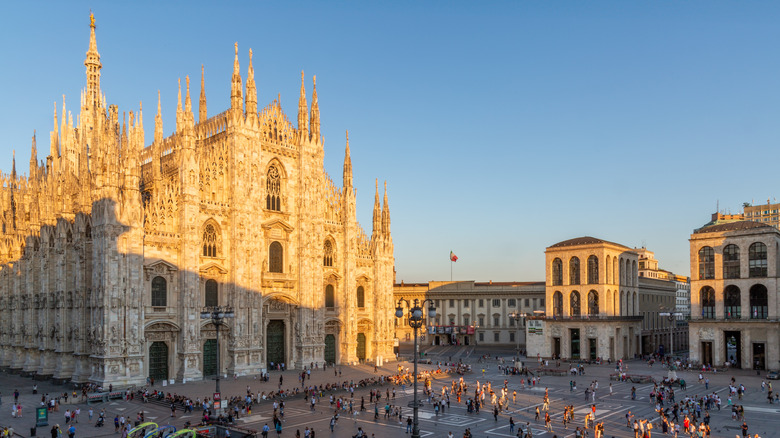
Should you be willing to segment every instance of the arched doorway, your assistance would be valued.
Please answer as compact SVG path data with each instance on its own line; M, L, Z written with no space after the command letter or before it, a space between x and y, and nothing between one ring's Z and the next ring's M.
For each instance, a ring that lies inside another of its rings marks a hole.
M149 348L149 377L154 379L157 381L164 381L168 379L168 347L166 343L161 341L156 341L151 344Z
M274 367L278 364L285 363L285 323L281 320L271 320L267 326L266 335L267 354L266 361L269 367L273 364Z
M327 334L325 337L325 343L324 358L325 362L331 364L335 364L336 360L336 337L332 334Z
M204 342L203 351L203 373L204 377L217 375L217 346L216 339L208 339Z
M361 332L357 336L357 346L356 355L360 361L364 361L366 358L366 338L365 334Z

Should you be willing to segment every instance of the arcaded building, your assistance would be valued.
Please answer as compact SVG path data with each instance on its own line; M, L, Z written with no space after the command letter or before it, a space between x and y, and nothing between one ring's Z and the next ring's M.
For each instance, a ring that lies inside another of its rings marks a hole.
M358 223L348 138L345 147L342 187L336 186L325 170L316 81L309 106L302 75L296 127L288 119L277 100L259 108L250 49L245 77L240 70L237 43L230 91L230 107L217 114L207 112L204 71L195 114L186 77L184 101L180 87L174 131L165 137L159 98L152 139L148 144L141 107L126 113L107 103L100 86L102 68L92 19L85 65L87 82L74 117L62 107L61 115L55 110L48 156L39 163L35 136L28 176L19 176L15 168L2 176L0 195L0 367L55 379L118 385L143 384L147 379L198 379L217 373L216 326L199 316L204 307L232 306L236 315L221 328L219 347L224 374L256 373L274 363L297 369L315 363L343 363L392 357L393 332L393 245L386 185L382 203L377 184L370 236Z
M529 357L534 356L579 359L610 359L629 358L640 353L640 341L642 317L639 312L638 254L629 247L600 239L586 236L556 243L545 250L546 273L545 288L546 315L528 319L526 340Z
M693 361L720 366L727 362L736 368L777 369L780 359L780 304L778 300L778 278L780 258L780 232L773 224L747 221L708 224L694 231L690 238L691 288L691 318L689 326L690 357Z

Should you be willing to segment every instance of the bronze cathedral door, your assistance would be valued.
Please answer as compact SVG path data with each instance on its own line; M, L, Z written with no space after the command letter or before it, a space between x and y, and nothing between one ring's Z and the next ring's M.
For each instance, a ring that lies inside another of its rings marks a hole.
M285 323L281 320L271 320L268 325L266 330L267 342L266 344L268 349L266 361L269 368L272 363L274 367L278 364L285 363Z

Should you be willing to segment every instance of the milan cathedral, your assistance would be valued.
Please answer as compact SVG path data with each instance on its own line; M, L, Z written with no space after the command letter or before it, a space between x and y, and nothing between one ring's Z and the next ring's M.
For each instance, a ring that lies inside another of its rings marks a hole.
M310 108L302 79L296 128L290 123L277 100L258 110L251 49L244 88L236 43L230 108L209 118L202 70L197 122L192 107L188 77L183 104L180 82L175 133L164 138L159 96L152 145L146 146L141 107L122 116L115 105L107 106L100 85L102 63L97 49L94 20L91 16L89 45L85 61L87 81L76 122L63 103L60 117L55 106L49 156L39 163L34 135L28 177L17 175L15 159L11 174L3 174L0 192L0 368L42 378L119 385L143 384L148 379L198 379L218 373L217 352L219 348L222 373L243 375L281 364L290 368L392 357L393 280L394 262L386 184L382 204L377 183L370 238L357 222L348 136L341 189L326 174L315 78ZM199 317L203 308L231 305L236 315L221 325L217 344L215 324Z

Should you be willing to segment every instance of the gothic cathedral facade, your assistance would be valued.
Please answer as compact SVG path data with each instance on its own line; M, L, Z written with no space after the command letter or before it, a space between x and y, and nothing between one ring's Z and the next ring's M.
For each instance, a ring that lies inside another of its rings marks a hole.
M217 348L223 374L250 374L282 363L288 368L392 358L393 279L394 263L386 185L381 205L377 183L371 236L358 225L348 137L343 170L343 188L338 188L324 170L324 153L315 80L311 108L308 104L302 76L297 129L288 120L277 100L258 110L251 49L245 88L242 84L236 44L229 110L208 117L202 71L197 123L193 113L187 77L184 105L180 86L175 133L164 138L159 97L152 144L145 147L142 109L122 116L115 105L107 106L100 88L101 66L92 18L86 64L87 84L75 122L63 103L61 121L55 108L49 156L39 164L34 136L28 177L17 176L15 161L11 174L2 175L0 261L0 368L62 380L119 385L143 384L148 378L193 380L217 373ZM236 316L220 324L219 343L211 320L199 318L202 309L214 306L232 306Z

